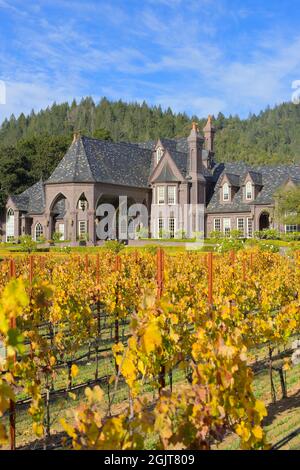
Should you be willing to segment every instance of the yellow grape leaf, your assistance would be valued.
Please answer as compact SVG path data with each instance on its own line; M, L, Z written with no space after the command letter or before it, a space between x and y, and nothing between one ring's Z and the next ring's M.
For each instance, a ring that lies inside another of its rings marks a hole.
M77 396L76 398L76 394L69 392L68 395L72 400L76 400Z
M71 367L71 374L74 379L78 374L79 370L77 365L75 364L74 363Z
M50 359L50 364L51 366L55 365L56 362L56 358L53 356L51 356Z
M76 437L76 433L73 427L67 423L65 419L63 418L59 420L63 428L67 433L70 437L74 438Z
M258 439L262 439L263 437L263 431L261 427L261 426L256 425L258 426L254 426L254 428L252 430L253 435Z
M44 429L42 424L38 423L33 423L33 430L35 434L39 437L42 437L43 435Z
M267 412L266 409L264 402L259 400L256 400L254 409L258 412L261 419L266 416L267 416Z
M249 429L245 426L245 422L243 420L241 423L237 425L236 429L236 433L246 442L248 441L250 437L250 433Z
M152 321L147 327L144 334L142 338L142 347L145 353L149 354L162 344L162 338L160 330L156 321Z
M103 395L104 395L102 390L98 385L93 388L94 389L86 388L85 390L85 394L88 400L89 404L95 404L99 402L103 399Z

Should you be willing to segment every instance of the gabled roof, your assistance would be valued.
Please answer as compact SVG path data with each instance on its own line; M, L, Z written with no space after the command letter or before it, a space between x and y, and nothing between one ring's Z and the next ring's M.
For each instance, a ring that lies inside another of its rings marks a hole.
M235 187L239 187L240 185L240 176L238 175L227 172L226 171L223 175L223 178L226 177L230 185Z
M248 173L250 177L254 184L258 186L262 185L262 175L261 173L250 170Z
M273 204L274 199L274 194L286 181L289 177L292 178L300 179L300 165L295 165L261 166L251 167L243 163L220 163L214 168L212 181L216 184L212 195L207 205L207 211L211 213L224 212L250 212L250 208L252 204L263 205ZM224 174L228 173L232 173L240 176L240 180L244 181L249 171L261 175L261 179L262 187L258 195L255 200L248 203L243 201L243 193L242 186L235 194L231 202L222 203L220 195L221 184Z
M41 180L26 190L22 193L18 195L13 195L9 197L15 205L18 210L32 214L42 214L45 208L45 197L44 184L42 180Z
M158 182L174 182L178 181L178 179L174 174L169 165L166 161L161 171L157 177L153 180L157 183Z
M46 183L61 183L98 182L116 184L137 187L147 187L150 169L152 152L137 145L123 142L118 143L107 141L102 141L82 136L73 143Z

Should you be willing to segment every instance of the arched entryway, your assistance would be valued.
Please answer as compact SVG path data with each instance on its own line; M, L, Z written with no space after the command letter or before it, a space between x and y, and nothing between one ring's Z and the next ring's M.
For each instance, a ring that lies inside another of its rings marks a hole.
M68 236L68 227L66 226L65 219L68 208L68 204L67 199L64 195L60 193L55 199L51 207L51 239L53 239L55 233L55 238L59 238L60 241L66 240Z
M259 219L259 231L265 230L270 228L270 214L267 212L265 211L261 213Z
M96 234L97 240L118 239L128 239L128 225L130 221L128 218L128 210L135 202L133 198L125 197L123 198L115 195L103 194L98 200L96 207Z

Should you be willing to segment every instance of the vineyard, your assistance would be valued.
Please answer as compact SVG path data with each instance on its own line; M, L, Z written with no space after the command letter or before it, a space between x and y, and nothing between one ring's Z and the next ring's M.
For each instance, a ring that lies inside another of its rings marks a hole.
M107 250L95 255L43 256L27 256L1 261L0 270L0 443L3 448L127 449L217 449L234 440L236 447L242 449L271 449L264 427L268 412L264 400L257 398L254 385L255 378L263 375L271 403L288 398L290 393L300 390L300 305L300 253L289 256L252 249L220 255L195 252L178 253L172 256L158 249L156 254L150 251L122 252L119 256Z

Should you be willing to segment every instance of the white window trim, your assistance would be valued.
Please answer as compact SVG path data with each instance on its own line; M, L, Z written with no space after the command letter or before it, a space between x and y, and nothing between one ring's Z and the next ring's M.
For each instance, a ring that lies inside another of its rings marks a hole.
M285 231L286 235L288 233L294 233L298 231L298 225L296 224L286 224L285 227ZM290 231L290 229L288 232L287 228L290 227L295 227L295 230Z
M213 227L214 227L214 231L221 232L222 230L222 219L220 218L214 218L214 222ZM218 230L216 227L216 221L219 221L220 228Z
M223 200L225 202L229 202L230 200L230 188L228 183L224 183L223 186L223 192L222 190ZM228 192L225 192L225 188L229 189L228 190Z
M60 236L60 241L65 241L65 224L63 223L59 223L58 226L58 231L62 236L61 238ZM60 229L60 226L61 228L63 226L64 228L63 233Z
M164 237L160 237L160 221L162 221L162 226L161 230L164 231L165 229L165 219L161 217L160 216L157 220L157 237L158 239L162 239Z
M224 234L228 233L230 236L231 228L231 219L229 218L223 218L223 232ZM229 221L229 222L228 226L226 226L225 221ZM226 229L230 231L228 232L226 232Z
M78 234L79 238L82 234L86 234L87 232L87 227L88 225L86 220L79 220L78 223ZM85 229L84 232L81 232L81 224L84 224Z
M157 186L157 204L160 205L165 205L166 197L166 193L165 186ZM163 191L163 202L160 202L160 197L159 192L161 188Z
M10 207L7 211L6 218L6 241L8 242L10 241L9 238L14 238L15 234L14 235L15 227L15 211L11 208ZM8 231L8 227L11 229L9 233ZM9 221L9 216L12 219ZM10 224L8 223L9 222L10 222Z
M38 239L39 237L44 235L44 230L42 224L39 222L37 222L34 229L34 240L37 241L38 241ZM41 226L42 230L42 232L38 237L37 234L37 227L40 226Z
M245 236L245 218L243 217L238 217L237 220L237 230L241 231L243 236ZM243 228L242 231L239 227L239 221L243 220L241 221L243 221Z
M247 218L247 238L253 238L253 219L248 217ZM251 236L249 236L249 221L251 221Z
M253 199L253 184L251 182L247 182L245 188L246 196L246 200L248 201L252 201ZM251 184L251 197L248 197L248 191L247 186L248 188Z
M176 218L174 217L170 217L168 220L168 231L170 234L170 238L172 238L171 235L170 223L172 219L174 222L174 237L173 237L175 240L176 232Z
M175 185L171 185L173 186L167 186L167 201L168 205L176 205L177 201L177 186ZM174 189L174 202L169 202L169 190L170 188Z

